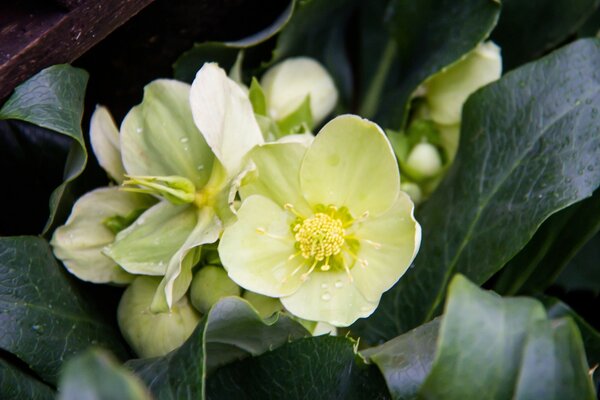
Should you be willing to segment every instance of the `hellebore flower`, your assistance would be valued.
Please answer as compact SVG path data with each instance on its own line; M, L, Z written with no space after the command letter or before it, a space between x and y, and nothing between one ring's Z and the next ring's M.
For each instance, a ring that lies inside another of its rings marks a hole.
M249 155L257 168L256 173L243 182L240 191L242 202L237 221L225 228L219 246L220 258L231 279L244 288L266 296L278 298L289 312L305 320L326 322L336 326L348 326L358 318L368 316L375 310L383 293L395 284L408 268L420 246L421 230L413 215L413 204L405 193L401 192L398 168L392 149L384 133L376 124L353 115L344 115L336 118L325 125L309 147L299 143L272 143L254 148Z
M214 64L205 64L191 86L174 80L157 80L146 86L142 103L131 110L122 122L120 138L123 162L128 179L124 183L127 190L151 194L163 199L143 214L130 226L118 234L114 242L105 249L105 253L131 274L163 276L151 308L155 312L166 311L186 293L192 280L192 268L198 260L199 245L216 242L222 229L222 222L228 212L231 182L243 167L245 154L256 144L262 143L262 137L247 96L239 86L227 77L224 71Z
M162 277L150 309L155 312L168 311L186 293L192 279L192 267L198 262L200 245L217 241L225 219L231 217L232 183L245 165L245 155L254 145L262 143L263 139L246 93L215 64L205 64L191 86L174 80L157 80L146 86L142 103L132 108L125 118L119 131L105 109L100 108L94 113L90 131L93 147L100 164L116 182L124 184L121 188L111 187L96 190L81 198L76 204L66 225L57 229L52 240L55 253L76 276L88 281L125 283L131 281L136 274Z

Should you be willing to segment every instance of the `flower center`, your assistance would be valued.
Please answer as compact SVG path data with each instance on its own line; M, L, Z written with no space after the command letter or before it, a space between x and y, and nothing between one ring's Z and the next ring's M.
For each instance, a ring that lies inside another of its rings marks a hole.
M293 231L295 234L295 238L298 243L302 256L306 259L313 259L318 262L325 260L330 257L339 254L345 242L344 238L345 234L342 221L323 213L316 213L314 217L308 218L294 226Z

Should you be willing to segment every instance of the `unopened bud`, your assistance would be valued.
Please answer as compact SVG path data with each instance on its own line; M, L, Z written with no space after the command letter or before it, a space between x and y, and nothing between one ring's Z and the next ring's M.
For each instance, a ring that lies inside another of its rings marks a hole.
M195 308L202 313L207 313L210 308L222 298L228 296L240 296L240 287L228 277L227 273L223 268L209 265L203 267L195 274L190 287L190 295L191 301Z
M262 78L261 83L266 97L269 113L278 122L298 109L309 95L310 105L314 124L318 125L333 109L338 99L338 93L332 78L322 65L310 58L305 57L289 58L269 69Z
M417 179L426 179L434 176L442 169L442 161L439 152L435 146L429 143L424 142L416 145L411 151L406 161L406 166L409 170L409 173Z

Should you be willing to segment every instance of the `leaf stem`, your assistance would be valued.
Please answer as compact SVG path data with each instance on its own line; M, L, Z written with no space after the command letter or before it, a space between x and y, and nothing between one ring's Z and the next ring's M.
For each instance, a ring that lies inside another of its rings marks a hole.
M396 43L393 38L389 38L387 43L383 51L380 61L373 79L359 110L360 115L366 118L373 118L378 109L382 91L383 91L384 85L396 53Z

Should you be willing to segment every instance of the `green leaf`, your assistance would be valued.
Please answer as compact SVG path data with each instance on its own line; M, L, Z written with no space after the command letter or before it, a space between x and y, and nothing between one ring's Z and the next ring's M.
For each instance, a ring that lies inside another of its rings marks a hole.
M244 300L234 297L228 297L217 303L201 321L191 337L178 349L162 357L127 361L126 365L145 381L156 398L165 399L195 398L204 399L206 375L217 368L230 362L251 355L257 355L282 344L289 340L306 336L307 332L300 324L287 317L279 315L263 320L256 311Z
M190 83L194 80L197 72L205 62L217 62L222 69L229 70L235 63L239 52L245 50L245 61L251 61L254 59L251 48L260 45L278 33L289 21L291 17L297 0L293 0L283 13L269 26L259 32L241 40L232 42L213 42L197 43L189 50L181 55L173 65L174 75L175 79Z
M600 232L595 237L590 240L570 262L556 279L554 283L568 291L579 290L584 290L593 292L597 296L600 292L600 268L598 268L598 260L600 260Z
M267 116L267 108L265 96L264 92L257 79L253 76L252 80L248 95L253 108L255 114L258 114L263 116Z
M383 399L389 398L384 382L375 367L364 364L355 351L355 344L348 338L324 336L299 340L288 344L255 358L250 358L217 370L207 383L207 399L235 398L240 399Z
M484 283L528 242L542 222L552 214L591 195L600 182L600 128L596 121L600 99L600 40L587 39L578 41L536 62L518 69L472 95L464 108L460 147L454 164L437 190L418 212L417 219L423 226L423 243L414 265L392 290L384 294L379 308L369 319L358 324L354 329L372 342L393 337L431 319L437 313L449 279L455 272L461 272L477 283Z
M64 172L64 182L53 193L50 199L50 214L43 233L48 232L52 226L57 212L68 184L82 172L87 161L87 154L81 128L81 123L83 112L83 103L88 74L84 70L65 65L56 65L45 69L17 87L12 95L0 110L0 119L15 119L25 121L67 136L74 140Z
M363 356L375 363L383 374L393 399L412 399L417 395L418 391L431 369L436 349L438 334L441 318L437 318L432 321L376 347L371 348L361 352Z
M92 349L71 359L64 367L59 384L59 394L58 399L63 400L95 399L100 400L111 400L115 399L132 400L151 400L150 394L136 376L118 364L108 353L96 349Z
M0 358L0 398L7 399L20 399L43 400L50 400L55 398L54 390L45 384L5 361Z
M3 283L0 287L0 348L12 353L28 364L41 378L50 383L55 383L60 368L64 360L93 344L105 347L120 356L126 355L119 334L112 325L100 318L92 305L97 299L86 299L67 277L67 272L54 260L48 244L44 239L35 237L15 237L13 238L0 238L0 279Z
M412 0L393 0L389 4L382 18L390 32L390 40L379 56L369 58L380 62L366 92L360 110L362 115L368 118L373 117L381 124L391 129L401 129L405 124L411 95L423 81L459 59L487 37L496 23L500 7L499 2L494 0L471 0L458 2L450 0L423 0L416 2ZM397 68L386 68L386 64L391 64L397 59ZM379 77L380 72L386 76L389 69L390 73L388 78Z
M502 49L503 63L506 70L512 69L526 62L533 60L564 41L579 28L598 6L598 0L535 0L531 1L511 0L502 0L502 11L500 19L496 28L492 34L492 38ZM543 25L543 29L538 28Z
M502 298L493 293L483 291L460 275L454 278L449 288L449 296L444 317L440 327L437 352L432 369L419 392L421 398L436 398L453 399L480 398L483 392L486 398L501 399L528 399L533 398L556 399L595 399L594 390L589 378L581 337L576 326L571 319L548 320L540 302L527 298Z
M564 268L590 239L600 231L600 192L596 191L593 196L569 207L553 215L544 222L531 241L507 265L503 270L495 286L495 290L502 294L512 295L518 292L533 293L542 291L552 284Z

